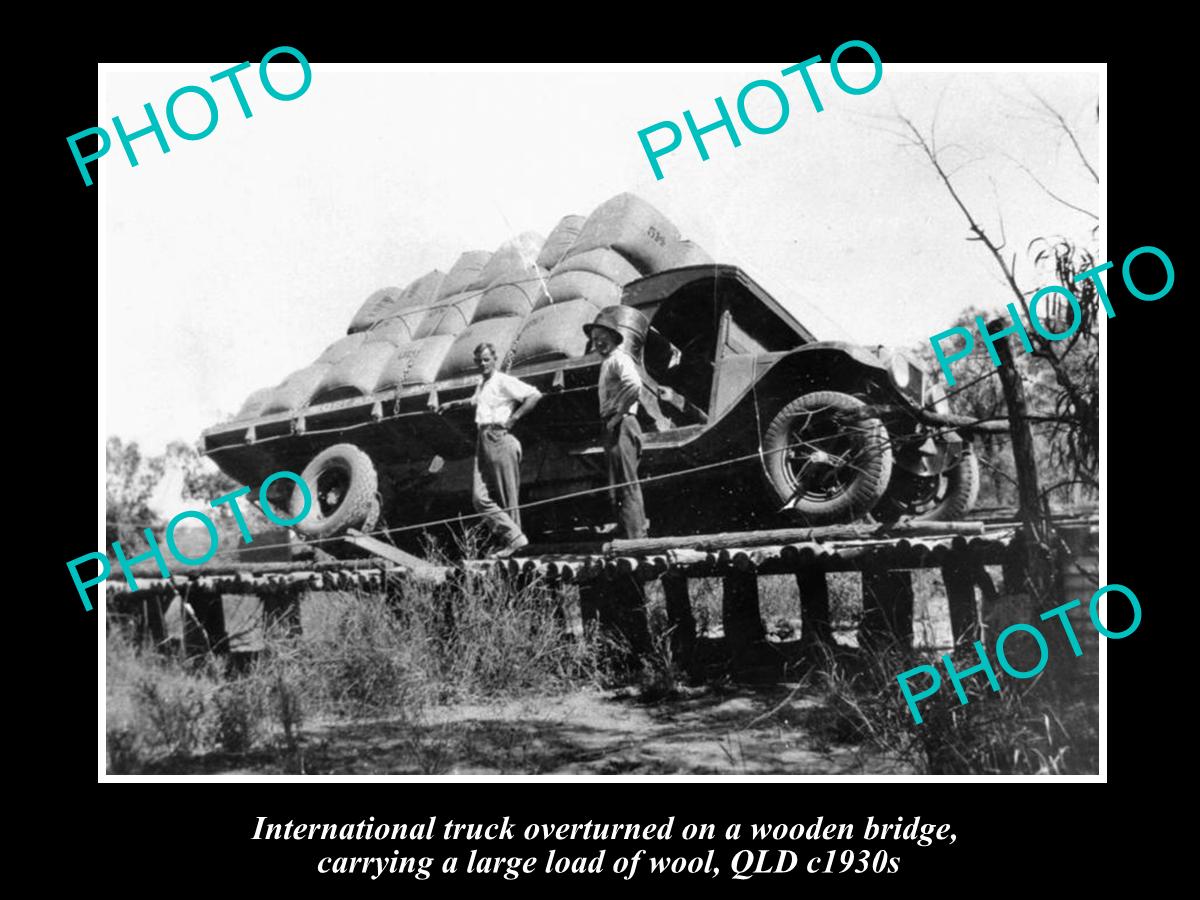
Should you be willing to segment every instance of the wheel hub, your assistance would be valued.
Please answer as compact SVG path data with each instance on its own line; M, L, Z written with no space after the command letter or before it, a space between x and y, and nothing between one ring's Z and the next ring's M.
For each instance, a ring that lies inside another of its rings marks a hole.
M330 469L322 472L317 481L317 501L321 515L327 517L339 508L344 501L349 483L349 473L339 469Z

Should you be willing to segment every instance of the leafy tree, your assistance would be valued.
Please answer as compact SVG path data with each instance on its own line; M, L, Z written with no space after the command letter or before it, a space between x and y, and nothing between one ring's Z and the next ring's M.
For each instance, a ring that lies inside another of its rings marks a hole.
M119 539L124 547L133 536L141 536L143 528L161 524L158 517L148 506L148 501L161 476L161 468L143 455L136 441L126 442L115 436L109 436L106 445L106 538L109 545Z
M235 489L238 485L198 452L194 446L182 441L172 441L162 454L151 456L143 454L136 441L126 442L116 436L109 436L106 445L106 539L110 548L113 541L120 541L128 556L147 548L143 530L148 527L160 532L167 522L163 515L174 515L173 511L154 508L154 494L172 469L182 474L181 501L197 500L204 504ZM240 539L230 508L225 505L207 512L218 523L222 547L234 546ZM248 502L239 503L249 528L253 534L270 526Z

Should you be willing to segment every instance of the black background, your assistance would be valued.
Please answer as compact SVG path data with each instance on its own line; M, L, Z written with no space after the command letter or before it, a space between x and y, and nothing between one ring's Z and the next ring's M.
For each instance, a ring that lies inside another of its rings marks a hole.
M818 29L798 13L672 13L651 9L599 16L582 30L561 10L562 30L540 31L552 14L512 13L505 32L475 18L488 46L433 36L463 33L463 24L421 25L422 40L382 27L297 26L294 11L251 32L233 12L220 29L172 28L169 37L143 37L142 28L98 28L56 45L52 84L22 135L42 171L27 233L33 251L50 251L38 289L70 309L61 324L44 318L38 327L53 330L53 359L63 403L34 421L56 452L30 461L36 526L35 559L19 563L36 588L10 589L10 629L30 659L18 703L30 730L17 729L26 762L9 775L52 800L33 803L35 841L70 845L69 876L118 876L121 886L207 889L322 884L376 891L478 887L480 880L316 876L315 860L344 851L307 842L250 842L257 817L309 822L458 820L489 823L509 814L521 822L630 821L731 821L865 821L866 815L951 823L959 839L953 847L896 847L902 870L884 879L932 889L993 883L1040 869L1039 886L1084 887L1172 838L1171 813L1191 763L1189 681L1182 669L1191 647L1190 555L1185 553L1194 489L1191 341L1186 316L1189 262L1180 210L1195 206L1182 129L1191 124L1189 85L1168 23L1087 24L1063 10L1000 19L1000 10L974 10L971 25L927 11L895 26L864 13ZM1108 62L1108 257L1116 262L1105 278L1117 312L1108 329L1108 581L1128 585L1142 601L1145 618L1133 637L1108 643L1108 784L1077 785L917 782L867 783L634 783L261 783L97 785L97 614L83 612L63 563L95 547L93 395L96 193L82 184L64 137L96 123L96 62L255 60L277 45L296 45L313 61L405 61L404 54L503 61L545 55L553 59L806 58L854 38L869 41L888 62L1101 61ZM1146 243L1162 248L1176 265L1175 289L1156 304L1133 300L1118 279L1126 253ZM723 876L708 885L797 889L833 879L799 874L730 883L725 864L732 849L714 841ZM512 883L488 877L485 889L570 888L573 879L525 876ZM522 841L489 845L494 855L532 855ZM467 850L428 842L423 849L398 845L402 855ZM639 889L669 889L684 877L646 878ZM853 884L885 876L840 876ZM578 46L580 30L590 32L591 47ZM359 844L343 852L376 853Z

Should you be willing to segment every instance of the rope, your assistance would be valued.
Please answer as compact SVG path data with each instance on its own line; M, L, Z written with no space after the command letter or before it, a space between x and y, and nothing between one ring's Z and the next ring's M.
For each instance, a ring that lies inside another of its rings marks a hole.
M584 489L548 498L526 502L507 508L522 510L606 492L617 488L638 484L643 484L733 465L757 458L765 463L765 455L772 453L782 453L798 447L821 449L817 445L820 441L841 439L841 433L811 441L800 441L768 451L761 446L761 433L755 451L735 457L595 488ZM485 513L465 513L456 516L437 519L410 525L387 528L364 532L364 536L378 536L425 529L440 525L459 523L474 519L481 519ZM304 540L305 546L316 545L335 541L343 541L343 537L327 537ZM160 527L158 523L143 523L111 521L107 524L128 525L139 527ZM946 427L925 433L925 437L933 437L943 433L954 431L954 427ZM256 549L283 546L287 544L274 543L257 545ZM884 449L891 449L892 442L889 434L889 439L880 446Z
M757 390L757 368L759 353L754 353L753 358L752 385L752 395L758 438L758 443L757 447L759 459L764 471L768 471L762 444L764 433L761 422L759 400Z
M761 445L761 435L755 451L740 456L665 473L643 477L602 487L586 489L517 505L508 509L525 509L598 493L603 493L616 488L656 481L744 462L757 457L765 463L765 455L781 453L800 447L820 449L817 445L822 441L838 440L842 435L836 434L810 441L798 441L767 452ZM485 514L470 513L417 524L367 532L368 536L415 529L481 517ZM163 522L153 521L139 522L128 520L105 520L108 525L156 528L162 526ZM934 437L957 430L956 426L947 426L922 433L925 438ZM879 445L881 449L892 449L893 442L889 433L889 439ZM305 544L313 544L341 538L309 539ZM284 546L278 544L260 546Z
M414 314L446 309L458 306L484 294L493 287L512 285L521 285L541 282L544 286L545 280L540 275L536 278L530 278L495 282L479 290L472 292L464 292L454 303L436 302L423 306L406 307L374 320L363 332L369 332L377 327L381 323L400 317ZM533 264L536 265L536 256Z

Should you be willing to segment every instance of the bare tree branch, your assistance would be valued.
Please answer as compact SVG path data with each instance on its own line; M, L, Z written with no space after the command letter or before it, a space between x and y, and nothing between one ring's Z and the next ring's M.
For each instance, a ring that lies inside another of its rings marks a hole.
M1095 220L1098 220L1098 215L1089 210L1074 204L1066 200L1054 192L1032 172L1030 168L1007 153L1004 155L1021 169L1048 195L1053 199L1073 210L1084 214Z
M1086 364L1082 383L1069 369L1066 356L1081 338L1078 332L1066 347L1060 347L1032 328L1029 337L1032 358L1044 360L1050 367L1060 390L1055 399L1053 415L1043 418L1066 443L1066 451L1060 444L1051 446L1051 454L1073 461L1078 474L1094 474L1098 429L1098 399L1093 378L1088 377ZM932 130L928 138L898 109L895 118L904 125L907 142L922 152L967 222L970 240L981 242L987 249L1003 276L1003 281L1016 301L1027 322L1033 323L1027 298L1032 292L1023 291L1016 278L1017 253L1007 260L1003 254L1007 241L997 188L992 179L993 193L996 197L1000 239L996 241L975 217L943 165ZM1080 260L1069 242L1059 239L1038 254L1037 261L1049 259L1052 252L1058 280L1081 301L1081 308L1092 305L1085 289L1074 282ZM1081 160L1095 179L1095 171L1087 161L1065 120L1041 98L1034 94L1045 109L1052 114L1059 127L1072 141ZM1054 195L1026 166L1017 163L1054 199L1081 212L1087 212ZM1076 331L1091 330L1091 320L1086 315Z
M1070 140L1081 162L1091 175L1095 182L1099 184L1099 176L1084 154L1072 128L1068 124L1062 115L1033 89L1028 87L1029 92L1057 123L1059 127Z

